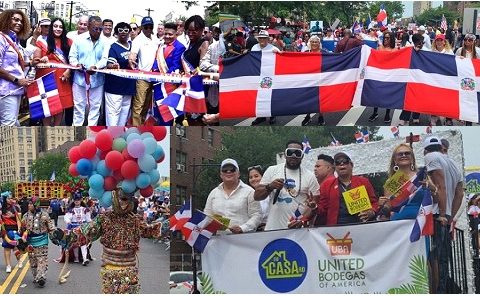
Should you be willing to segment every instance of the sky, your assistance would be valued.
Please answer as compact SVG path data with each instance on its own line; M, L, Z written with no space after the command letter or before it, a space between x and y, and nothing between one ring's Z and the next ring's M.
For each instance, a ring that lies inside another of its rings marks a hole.
M465 163L465 167L474 166L480 166L480 157L478 152L480 145L480 137L477 136L480 134L480 127L450 126L434 126L432 129L434 133L438 131L453 130L459 130L462 134ZM400 137L404 137L408 136L410 132L412 132L417 135L426 133L426 127L424 126L411 127L409 126L399 127L400 133ZM390 127L381 127L379 130L379 134L383 136L386 139L393 138L392 131L391 133Z
M136 16L136 23L140 25L142 16L147 16L147 8L154 9L150 16L154 19L155 26L159 21L163 21L168 13L173 12L173 20L182 15L188 17L198 14L204 18L204 7L208 1L202 0L198 1L197 5L192 7L187 11L183 3L175 0L159 0L155 1L141 0L134 0L130 1L126 0L117 1L109 0L81 0L89 9L100 10L100 17L112 19L115 23L123 21L130 22L134 14L139 14Z
M402 1L402 2L404 5L404 12L403 17L412 17L413 15L413 1ZM432 1L432 8L436 8L437 7L442 6L443 2L444 1ZM388 15L388 10L387 13Z

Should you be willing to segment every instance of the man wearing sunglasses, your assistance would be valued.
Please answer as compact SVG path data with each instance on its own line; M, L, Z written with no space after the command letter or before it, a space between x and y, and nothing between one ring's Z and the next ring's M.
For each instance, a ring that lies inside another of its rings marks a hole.
M91 70L106 68L107 61L107 55L104 56L105 42L99 37L103 29L101 17L96 16L90 16L88 24L88 35L84 38L76 38L71 47L69 55L69 63L74 66L79 66L86 70L90 77L89 94L87 98L87 85L85 72L75 70L72 89L74 102L74 107L73 126L80 126L84 125L86 108L89 108L88 113L88 126L96 126L100 115L100 106L103 99L104 91L104 74L98 73Z
M159 41L153 33L154 23L152 18L147 16L142 19L141 25L142 31L133 41L131 51L129 58L129 65L131 69L136 69L144 71L151 71L154 63L156 53L159 45ZM133 98L132 103L132 120L135 127L143 124L145 118L152 100L152 96L153 84L145 80L137 80L136 85L136 94Z
M324 181L321 186L317 213L321 221L325 221L325 225L335 225L356 224L374 220L378 209L377 199L373 187L367 178L360 176L353 176L353 163L349 155L343 152L338 152L334 157L335 170L337 174L338 178L330 178ZM353 215L349 214L343 195L343 193L352 189L365 185L372 207L373 208Z
M207 215L219 215L231 219L228 228L233 234L255 231L261 221L261 212L260 203L253 198L254 191L253 188L244 183L240 179L240 175L238 163L233 159L228 158L222 161L220 169L220 177L223 182L211 191L207 199L204 211Z
M270 196L270 210L265 229L266 230L286 229L295 224L290 224L291 217L294 217L296 209L300 210L305 217L309 217L311 214L310 206L316 207L314 200L318 197L319 185L313 173L300 165L304 156L302 142L291 140L287 143L284 154L285 158L285 162L277 165L271 166L267 169L255 191L255 200L263 200Z

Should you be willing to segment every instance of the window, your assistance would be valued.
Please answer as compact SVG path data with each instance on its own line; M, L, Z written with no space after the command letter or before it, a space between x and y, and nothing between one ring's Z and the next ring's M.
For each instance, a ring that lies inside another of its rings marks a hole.
M208 143L210 147L213 147L214 133L213 129L209 128L208 129Z
M176 185L176 200L178 201L182 201L182 204L185 199L186 201L187 196L187 187L183 186Z
M186 153L180 151L176 151L176 170L179 172L186 172L186 161L187 157Z
M176 136L183 138L184 138L188 137L186 135L186 128L183 126L176 126Z
M29 159L33 158L33 153L32 152L28 152L28 154L27 154Z

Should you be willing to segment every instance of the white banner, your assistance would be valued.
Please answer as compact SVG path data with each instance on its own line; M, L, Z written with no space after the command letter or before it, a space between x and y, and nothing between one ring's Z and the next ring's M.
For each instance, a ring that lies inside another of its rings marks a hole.
M230 293L343 293L387 293L393 289L401 293L407 293L414 290L420 293L428 293L428 279L425 238L413 243L409 239L415 220L402 220L358 225L297 229L233 235L216 236L211 239L202 255L203 273L211 278L215 291Z

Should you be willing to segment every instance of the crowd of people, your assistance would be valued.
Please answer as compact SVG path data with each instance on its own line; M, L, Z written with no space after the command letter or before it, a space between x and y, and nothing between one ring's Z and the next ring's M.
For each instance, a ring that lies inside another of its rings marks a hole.
M432 272L432 280L431 293L446 293L446 286L450 245L450 226L457 218L463 198L463 182L461 170L448 155L449 142L434 136L430 136L424 140L424 168L416 162L414 151L409 144L401 144L395 147L386 166L389 178L400 171L408 181L417 176L421 176L420 171L426 172L419 185L421 189L416 191L405 206L399 207L394 198L396 192L391 192L387 189L377 193L368 177L352 175L355 157L344 152L339 152L332 156L323 154L319 155L314 167L306 167L302 162L304 155L302 142L291 140L286 144L284 154L285 162L268 167L265 171L259 164L248 168L248 186L240 178L240 167L235 159L227 158L221 163L220 176L222 182L209 193L204 210L206 214L223 216L229 220L227 233L237 233L295 228L354 224L416 218L426 191L430 191L433 199L434 233L431 237L431 244L429 260ZM364 186L372 208L362 210L357 214L350 214L343 193Z
M88 235L99 235L94 232L81 233L80 229L94 228L110 214L119 211L115 209L115 204L107 208L101 206L98 201L82 195L82 192L76 192L71 196L66 196L61 199L55 197L46 201L42 201L36 196L28 197L24 194L15 197L10 193L3 196L1 208L1 234L4 251L5 267L6 273L12 272L12 265L11 253L14 252L17 262L17 267L22 268L24 263L21 259L21 254L28 253L29 260L35 284L41 287L45 285L47 279L49 239L55 244L61 247L59 251L60 257L53 260L59 264L68 261L86 266L95 258L89 253L94 238ZM126 236L134 235L143 229L159 226L158 234L144 236L150 238L159 239L168 232L162 225L169 215L169 193L161 192L148 197L137 196L132 201L132 210L128 213L136 213L139 220L139 229L128 229L132 232ZM58 228L58 219L62 215L64 220L65 230ZM66 239L70 233L75 233L75 239ZM106 256L101 259L108 264L113 264L113 259L105 261ZM101 231L108 231L102 227ZM67 247L69 252L65 252ZM116 235L111 238L115 239Z
M202 17L195 15L188 18L185 22L181 21L164 23L155 21L149 16L143 18L140 24L125 22L114 23L110 18L103 19L98 16L80 16L75 30L69 32L65 23L60 17L40 19L32 31L30 28L29 19L22 10L6 10L0 14L0 125L18 125L19 112L28 113L28 107L24 95L25 88L41 77L53 71L60 99L62 112L54 114L45 114L45 118L38 122L32 121L30 125L56 126L60 125L89 126L104 125L109 126L142 125L149 117L156 125L172 125L173 121L165 122L158 109L158 105L152 93L162 94L162 83L154 83L143 79L136 80L95 72L101 69L127 69L166 74L195 74L199 65L203 63L202 71L211 72L218 71L218 57L211 50L207 59L207 52L218 36L218 28L208 27ZM191 124L202 124L202 114L189 113L176 118L177 124L184 124L184 120ZM218 88L205 86L205 94L217 90L216 99L212 94L209 99L208 109L215 108L218 100ZM218 113L215 109L211 113Z

